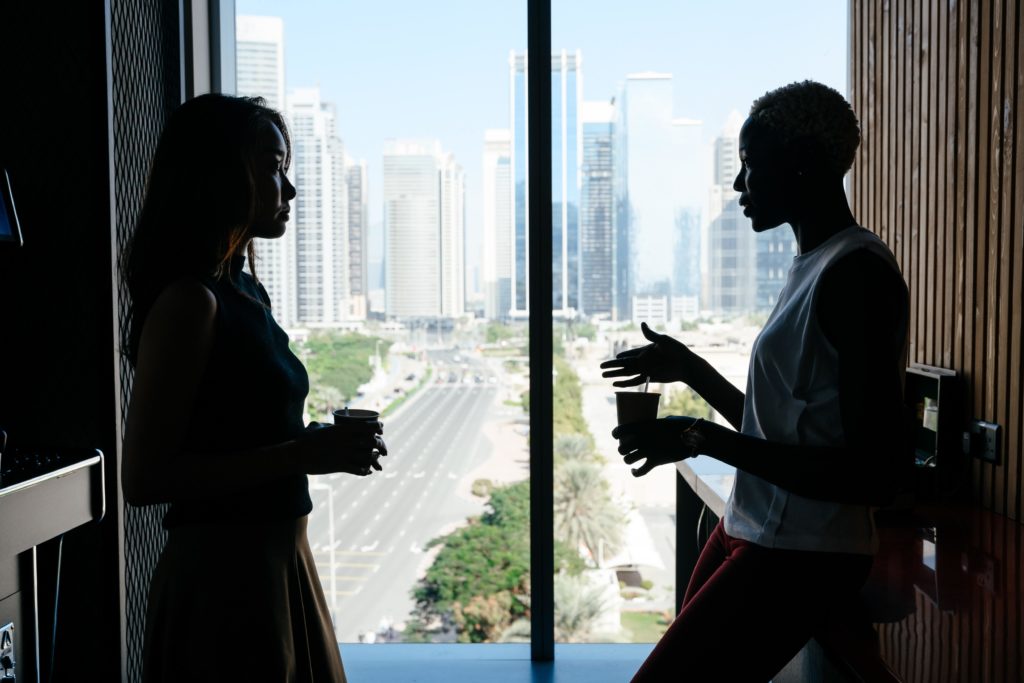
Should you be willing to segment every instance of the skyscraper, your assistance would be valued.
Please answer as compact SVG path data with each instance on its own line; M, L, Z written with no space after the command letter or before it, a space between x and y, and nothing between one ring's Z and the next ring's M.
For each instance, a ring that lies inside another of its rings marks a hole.
M643 72L628 75L616 103L615 138L615 271L616 317L623 320L634 317L632 307L634 297L669 297L685 293L692 296L687 283L675 283L680 272L690 273L691 250L680 253L680 241L693 246L692 224L700 204L697 188L702 187L699 154L700 122L673 116L673 76L667 73ZM686 263L677 264L677 256L686 257Z
M721 133L715 140L713 161L714 173L709 202L709 221L707 225L707 260L706 307L719 314L735 315L753 312L756 289L756 237L738 202L738 196L733 187L739 167L738 136L742 121L741 115L734 111L730 115Z
M348 304L348 211L346 178L342 143L337 133L335 108L332 103L322 102L318 88L295 89L288 97L288 112L292 127L293 166L297 193L294 223L297 284L297 318L300 323L308 325L332 325L346 319Z
M579 310L580 260L580 166L582 153L579 111L582 98L582 57L579 51L571 53L564 49L550 57L552 84L552 268L553 278L552 307L555 315L572 316ZM528 313L527 259L528 248L527 183L529 160L527 150L528 108L527 96L528 64L527 55L513 52L510 56L511 125L512 135L512 164L514 183L514 212L513 227L515 256L512 283L513 315L524 316Z
M360 320L366 318L368 311L368 209L367 205L369 193L368 185L367 166L364 160L355 161L346 155L345 162L345 177L348 199L348 283L349 292L348 315L351 319Z
M464 271L463 248L464 216L464 174L451 155L443 153L439 142L432 140L387 140L382 162L383 184L385 248L386 313L389 318L430 318L459 316L464 311Z
M756 291L754 305L754 310L761 313L768 312L774 307L794 259L797 245L794 234L788 225L783 225L756 235Z
M677 176L674 182L677 194L674 240L673 269L670 316L674 320L696 319L699 315L702 283L701 272L701 256L702 208L706 203L707 175L702 150L702 121L684 118L675 118L672 123L674 140L673 151L678 155Z
M615 290L614 275L614 209L613 176L614 169L613 140L614 105L607 102L584 101L581 110L583 148L580 221L580 262L581 282L580 295L582 312L589 316L595 315L612 318L614 310L613 295Z
M239 15L236 20L236 66L237 90L239 95L263 97L271 108L280 111L284 104L284 36L283 21L280 17Z
M482 275L485 300L484 305L485 318L499 320L507 318L511 309L511 277L513 264L512 249L512 213L513 191L511 179L511 135L509 129L485 130L483 162L483 236Z
M263 97L271 108L282 110L285 101L284 70L284 32L282 20L278 17L238 16L236 21L237 91L239 95ZM284 327L293 327L297 322L297 301L295 263L296 224L292 221L282 238L257 241L257 274L267 290L272 302L272 309L276 320ZM292 169L289 174L294 183L295 177Z
M463 170L450 152L439 158L439 168L441 199L440 206L440 223L441 261L440 265L441 285L441 309L440 313L442 317L458 317L465 313L466 274L464 241L465 237L465 178Z

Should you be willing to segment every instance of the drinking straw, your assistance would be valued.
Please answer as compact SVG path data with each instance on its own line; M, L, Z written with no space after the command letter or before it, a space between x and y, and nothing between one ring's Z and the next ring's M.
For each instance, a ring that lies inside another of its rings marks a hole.
M647 393L649 385L650 379L648 375L646 378L645 376L645 382L643 390L643 393Z
M349 407L346 405L344 408L344 416L347 417L349 416Z

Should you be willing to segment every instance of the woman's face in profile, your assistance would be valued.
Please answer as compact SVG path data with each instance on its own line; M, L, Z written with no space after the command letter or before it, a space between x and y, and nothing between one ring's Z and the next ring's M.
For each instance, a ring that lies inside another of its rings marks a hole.
M793 181L793 172L786 160L783 148L770 133L747 119L739 133L739 153L741 166L734 183L734 190L740 193L739 202L744 209L743 214L750 218L753 231L760 232L773 228L789 220Z
M283 136L277 126L268 123L260 133L253 162L257 197L257 215L252 227L252 237L277 238L284 234L290 213L289 201L296 196L296 190L286 176L284 164L287 157L287 147Z

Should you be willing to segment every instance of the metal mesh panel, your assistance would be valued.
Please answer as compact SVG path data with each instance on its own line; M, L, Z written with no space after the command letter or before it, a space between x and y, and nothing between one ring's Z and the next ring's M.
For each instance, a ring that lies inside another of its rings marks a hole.
M114 188L117 255L121 254L130 237L141 206L149 164L168 114L180 101L179 35L177 3L142 0L113 0L111 4L112 86ZM167 537L160 524L166 506L133 507L126 505L124 517L124 563L125 622L127 646L125 676L128 681L141 681L141 656L149 581ZM129 322L129 303L126 288L117 286L118 320L122 334ZM119 371L119 381L123 403L130 397L133 372L122 355ZM121 411L125 415L127 406L122 404Z

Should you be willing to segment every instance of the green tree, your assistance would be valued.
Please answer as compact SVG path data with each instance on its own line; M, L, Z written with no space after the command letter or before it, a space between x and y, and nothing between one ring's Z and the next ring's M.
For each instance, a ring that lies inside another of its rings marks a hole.
M587 581L585 575L572 576L559 574L554 577L555 625L555 638L557 642L587 642L593 639L595 625L606 606L605 591L599 586L594 586Z
M695 417L707 419L711 418L711 407L688 386L671 392L662 403L659 409L659 417L671 415Z
M555 537L571 548L586 547L596 561L601 551L612 554L620 548L623 538L625 523L624 515L612 500L600 467L594 463L576 460L564 462L556 468L554 479L554 525Z
M579 377L567 360L560 356L554 356L553 361L553 368L555 372L553 391L553 434L558 435L582 435L593 441L582 412L582 392Z
M484 334L485 342L491 344L509 340L522 338L527 336L527 331L521 326L515 326L498 322L491 322L487 324Z
M595 457L592 444L585 435L577 434L561 434L554 437L553 450L554 460L556 467L565 462L576 461L593 461Z
M606 600L604 592L600 587L589 584L583 575L557 574L554 578L555 628L556 642L588 642L594 640L596 623L606 606ZM529 619L518 619L502 632L499 638L500 642L530 642L531 626Z
M506 628L517 619L529 616L529 481L524 481L494 489L486 511L481 516L470 518L467 526L430 542L431 547L440 545L441 549L425 576L413 590L416 612L408 627L410 640L428 638L429 625L445 618L451 619L457 627L457 637L460 642L484 642L497 639ZM575 551L556 541L555 548L556 567L571 574L580 573L584 564Z
M311 379L309 393L307 397L307 409L313 420L333 422L332 411L344 407L346 401L339 390L334 387L315 382Z
M367 382L372 378L373 372L369 359L379 350L382 357L386 357L391 342L375 337L329 330L320 330L311 334L304 344L299 345L297 354L304 362L310 377L311 388L316 386L331 387L340 393L343 403L351 401L359 386Z

